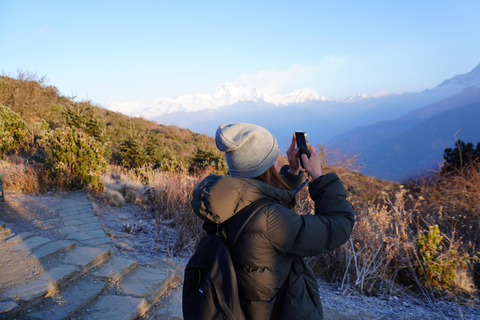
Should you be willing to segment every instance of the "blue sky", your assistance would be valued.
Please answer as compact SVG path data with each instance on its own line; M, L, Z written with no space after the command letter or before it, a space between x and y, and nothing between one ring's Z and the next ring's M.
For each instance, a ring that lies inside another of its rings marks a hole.
M86 0L40 1L0 0L0 71L7 75L15 75L17 70L33 72L46 77L63 95L89 99L100 105L130 101L148 103L159 97L176 97L183 94L214 93L220 84L240 80L269 93L287 93L300 88L311 87L319 94L331 98L344 99L359 93L401 92L416 91L434 87L447 78L470 71L480 63L480 0L328 1L118 1Z

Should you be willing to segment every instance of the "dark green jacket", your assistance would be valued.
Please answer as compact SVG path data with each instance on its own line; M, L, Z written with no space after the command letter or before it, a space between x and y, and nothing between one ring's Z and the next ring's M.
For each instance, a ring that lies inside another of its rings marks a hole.
M299 215L285 206L295 195L295 191L281 190L254 179L212 175L205 178L197 187L193 195L192 205L194 212L205 220L226 225L228 235L228 220L257 200L266 199L272 200L256 214L246 226L230 250L237 275L242 306L248 318L253 320L282 319L324 319L316 279L311 268L300 258L313 256L328 252L340 246L348 240L354 223L354 217L350 204L346 199L346 192L337 174L329 173L309 183L310 196L315 203L315 215ZM303 181L303 174L296 176L289 174L287 165L281 172L285 180L295 188Z

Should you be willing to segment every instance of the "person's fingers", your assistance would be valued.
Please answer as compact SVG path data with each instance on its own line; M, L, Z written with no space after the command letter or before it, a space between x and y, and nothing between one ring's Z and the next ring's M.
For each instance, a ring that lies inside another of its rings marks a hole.
M293 136L291 142L291 144L288 150L287 149L287 153L291 153L295 148L295 144L296 140L295 141L295 136Z
M305 153L301 155L304 168L312 177L314 180L322 174L321 167L321 161L319 156L316 152L314 147L310 146L309 148L311 153L310 159Z

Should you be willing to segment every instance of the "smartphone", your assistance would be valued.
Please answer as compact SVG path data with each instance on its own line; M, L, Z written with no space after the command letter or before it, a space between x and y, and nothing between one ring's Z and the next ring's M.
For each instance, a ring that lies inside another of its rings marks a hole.
M310 153L307 133L302 131L297 131L296 133L295 131L296 143L299 150L300 162L300 163L303 169L303 163L301 155L305 153L309 159L310 157Z

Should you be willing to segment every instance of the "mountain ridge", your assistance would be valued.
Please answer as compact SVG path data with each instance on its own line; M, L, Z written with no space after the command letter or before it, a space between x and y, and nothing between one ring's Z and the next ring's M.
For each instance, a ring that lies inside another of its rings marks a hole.
M397 181L422 172L427 169L438 170L442 163L444 150L449 147L454 147L456 140L471 141L479 142L480 136L478 125L480 118L480 101L471 104L441 112L421 122L399 135L388 138L366 148L362 152L363 160L369 165L361 172L379 178Z

